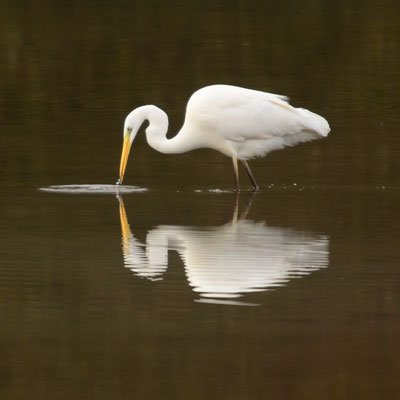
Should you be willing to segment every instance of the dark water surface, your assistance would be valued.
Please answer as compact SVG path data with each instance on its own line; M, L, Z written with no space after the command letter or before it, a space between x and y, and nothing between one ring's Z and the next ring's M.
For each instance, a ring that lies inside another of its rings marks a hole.
M6 399L353 399L398 399L400 395L400 161L399 127L400 3L396 1L229 1L196 3L144 1L5 1L0 4L0 289L0 397ZM222 82L289 95L294 105L308 108L326 117L333 128L329 138L276 152L251 164L262 191L234 194L230 159L213 151L200 150L182 155L161 155L148 146L142 133L135 140L124 183L149 190L118 193L108 186L93 189L86 184L114 185L118 174L124 116L134 107L153 102L169 113L171 134L179 129L188 96L200 86ZM75 185L74 189L46 191L38 190L54 185Z

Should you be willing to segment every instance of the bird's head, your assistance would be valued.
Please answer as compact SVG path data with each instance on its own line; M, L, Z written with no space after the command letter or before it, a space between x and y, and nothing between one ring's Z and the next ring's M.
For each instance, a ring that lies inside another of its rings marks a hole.
M123 134L123 146L120 164L120 175L117 184L122 184L123 179L127 163L131 145L143 123L148 120L150 124L146 130L146 134L150 145L154 147L150 141L151 137L156 138L159 140L165 137L168 127L168 118L164 111L153 105L146 105L137 108L128 114L125 120Z

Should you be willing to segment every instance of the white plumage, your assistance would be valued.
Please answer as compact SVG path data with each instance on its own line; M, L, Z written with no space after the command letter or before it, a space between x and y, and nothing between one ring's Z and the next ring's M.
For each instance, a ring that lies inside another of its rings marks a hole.
M119 183L122 183L131 144L144 120L149 120L149 125L146 131L147 140L150 146L163 153L181 153L200 148L209 148L217 150L233 159L236 189L239 189L239 183L237 165L237 160L241 160L252 182L254 189L258 188L246 160L257 157L262 157L272 151L303 142L327 136L330 130L328 122L322 117L308 110L292 107L285 96L227 85L212 85L200 89L194 93L188 101L184 123L178 134L169 140L166 136L168 129L168 118L165 112L153 105L143 106L132 111L126 118L124 128L124 145L121 158L120 175Z

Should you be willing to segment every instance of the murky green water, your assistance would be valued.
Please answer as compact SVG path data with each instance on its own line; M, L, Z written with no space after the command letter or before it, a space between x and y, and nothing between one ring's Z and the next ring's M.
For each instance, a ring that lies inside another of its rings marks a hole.
M0 4L0 321L0 396L6 399L134 399L397 399L400 394L400 289L400 150L398 129L400 44L399 3L393 0L356 2L295 1L269 2L205 2L189 5L183 2L123 1L20 2L5 1ZM327 118L333 130L328 138L270 154L267 158L250 163L262 191L234 194L231 161L216 152L201 150L183 155L162 155L149 148L142 133L135 141L124 183L149 190L117 194L109 190L76 191L88 184L112 185L118 177L123 118L135 106L153 102L169 113L171 133L180 129L186 100L198 87L221 82L289 95L294 105L311 109ZM39 191L51 185L75 185L74 193Z

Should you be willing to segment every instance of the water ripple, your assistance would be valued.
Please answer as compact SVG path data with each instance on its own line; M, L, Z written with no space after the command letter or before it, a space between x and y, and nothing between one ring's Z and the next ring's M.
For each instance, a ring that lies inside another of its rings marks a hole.
M54 185L46 187L40 188L39 191L58 193L81 194L124 194L147 191L149 189L137 186L119 185L93 184L77 184L75 185Z

